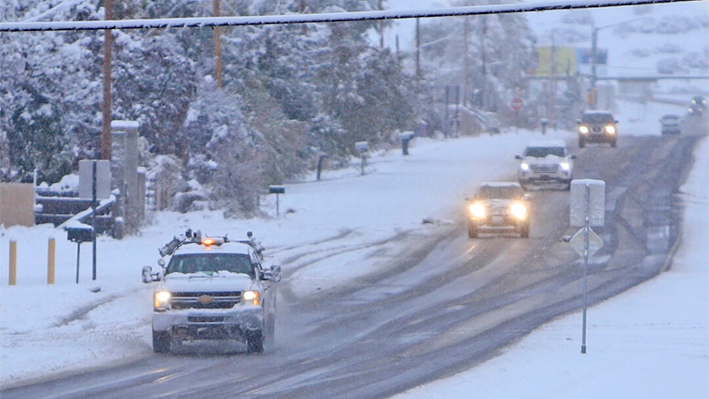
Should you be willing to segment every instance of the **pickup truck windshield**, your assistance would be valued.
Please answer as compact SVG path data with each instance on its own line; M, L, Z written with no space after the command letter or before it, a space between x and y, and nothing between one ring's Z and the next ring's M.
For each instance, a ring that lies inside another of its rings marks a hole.
M523 190L519 187L513 186L484 186L479 189L477 196L478 199L512 199L522 197L524 194Z
M253 278L255 277L255 273L254 268L251 263L249 255L245 254L229 254L221 253L209 254L202 253L200 254L189 254L175 255L171 258L165 274L176 273L196 273L201 272L207 274L212 274L221 271L246 274Z

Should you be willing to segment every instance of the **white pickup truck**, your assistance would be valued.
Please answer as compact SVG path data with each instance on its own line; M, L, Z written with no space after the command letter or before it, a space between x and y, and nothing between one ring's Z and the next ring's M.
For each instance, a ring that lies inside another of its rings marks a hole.
M150 266L144 266L141 279L146 283L158 281L154 294L154 306L152 326L153 338L153 348L156 353L167 353L179 346L185 341L224 339L236 340L245 343L248 352L263 352L265 341L274 339L277 283L281 278L280 266L274 265L266 269L263 264L263 247L253 241L250 232L248 240L232 241L225 237L210 237L190 230L175 238L159 250L161 256L170 258L167 263L161 258L158 262L162 269L154 274Z

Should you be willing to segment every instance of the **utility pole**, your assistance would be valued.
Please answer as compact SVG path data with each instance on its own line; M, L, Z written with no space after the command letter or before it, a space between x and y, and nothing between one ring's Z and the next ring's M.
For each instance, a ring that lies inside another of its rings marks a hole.
M420 78L420 24L420 18L416 18L416 76Z
M465 16L464 25L463 52L463 58L464 62L463 71L464 75L462 96L463 100L463 105L467 104L468 95L469 77L469 64L468 57L469 51L468 47L469 29L469 18Z
M101 148L101 159L107 160L111 160L111 116L112 100L111 95L112 43L112 33L111 29L104 29L104 49L103 72L103 98L102 121ZM113 15L112 0L105 0L104 4L105 20L113 20Z
M488 106L487 77L486 56L485 45L484 41L487 31L487 25L485 16L482 16L482 29L480 37L480 42L482 65L482 79L481 108L484 110L488 110Z
M379 22L380 38L380 49L384 49L384 20L380 20ZM378 10L383 10L383 0L378 0Z
M222 58L221 53L220 28L219 26L213 26L214 48L215 76L216 83L218 88L222 88ZM220 0L213 0L213 11L214 17L220 17Z
M555 102L556 80L556 48L555 41L554 32L552 29L552 39L550 67L550 80L549 93L550 97L549 99L548 120L552 123L554 123L555 113L554 115Z

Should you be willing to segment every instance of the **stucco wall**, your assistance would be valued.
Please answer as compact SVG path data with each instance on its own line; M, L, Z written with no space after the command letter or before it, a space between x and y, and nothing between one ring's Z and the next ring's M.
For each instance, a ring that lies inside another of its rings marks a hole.
M0 225L7 227L18 225L27 226L34 226L34 189L33 184L13 183L0 183Z

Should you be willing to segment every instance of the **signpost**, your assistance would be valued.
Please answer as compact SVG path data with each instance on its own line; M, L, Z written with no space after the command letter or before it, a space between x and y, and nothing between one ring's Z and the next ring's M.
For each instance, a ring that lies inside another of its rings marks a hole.
M600 180L586 179L580 179L571 181L570 196L570 225L578 227L582 227L569 241L576 252L584 257L583 306L582 345L581 353L586 354L587 296L588 258L597 252L603 245L602 239L591 230L591 226L603 226L605 209L605 182Z
M510 104L511 108L515 111L520 111L523 106L523 100L521 99L522 98L516 97L512 99Z
M277 216L279 216L279 194L284 194L286 189L282 186L278 186L272 185L270 186L269 187L269 193L272 194L276 194L277 198Z
M510 104L511 108L515 111L515 121L516 133L518 133L518 129L519 125L518 120L519 112L522 108L524 103L523 104L523 100L519 97L516 97L511 100Z

